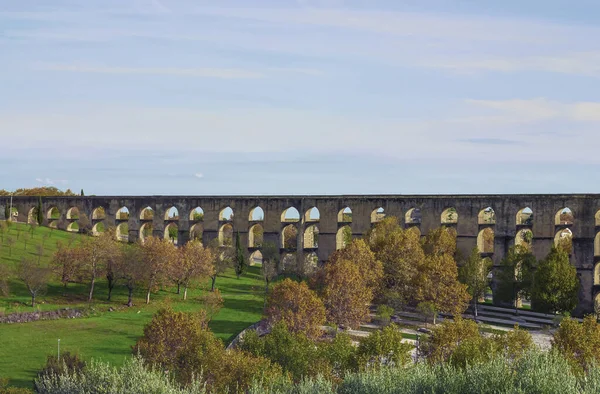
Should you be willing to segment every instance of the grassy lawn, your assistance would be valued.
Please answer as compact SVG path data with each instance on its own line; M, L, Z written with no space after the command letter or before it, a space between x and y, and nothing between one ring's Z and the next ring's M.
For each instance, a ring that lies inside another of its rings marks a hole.
M94 301L91 305L86 303L87 284L71 284L65 292L60 283L51 283L45 296L39 298L40 303L36 310L49 310L65 307L85 308L91 316L77 319L46 321L18 324L0 324L0 377L9 378L12 385L30 387L35 374L45 362L46 356L57 352L57 340L60 339L61 350L79 353L85 359L96 358L120 365L131 352L131 347L142 333L144 326L159 308L169 305L176 310L193 311L201 308L200 297L208 291L208 284L188 292L188 301L183 301L173 288L166 288L151 296L151 304L145 305L143 291L137 292L133 308L124 307L127 297L125 289L119 286L113 292L113 302L106 302L107 293L106 282L100 281L96 288ZM238 280L232 270L217 279L216 283L225 301L224 306L211 322L210 327L217 336L227 342L242 330L260 319L263 305L263 284L258 267L250 267L247 273ZM41 227L35 230L34 236L25 250L23 236L26 226L17 224L11 228L10 235L16 239L17 226L24 228L10 255L5 241L0 248L0 264L14 266L24 255L37 259L35 244L44 242L45 248L41 260L48 263L56 248L56 241L68 242L72 236L75 243L81 235ZM14 279L11 283L11 296L0 299L0 313L33 311L27 304L30 300L25 287Z

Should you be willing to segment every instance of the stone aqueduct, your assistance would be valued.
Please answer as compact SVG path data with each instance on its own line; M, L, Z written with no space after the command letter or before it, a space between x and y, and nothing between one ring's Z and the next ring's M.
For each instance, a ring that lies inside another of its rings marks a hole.
M201 232L205 244L215 238L231 237L234 232L239 232L241 241L252 254L261 247L253 238L253 226L260 226L263 232L263 240L278 243L282 257L293 252L300 258L310 253L323 263L333 251L343 246L349 232L356 238L364 234L385 215L397 216L404 227L416 227L422 234L443 224L456 228L458 247L465 256L477 245L497 266L510 246L526 238L529 246L538 259L543 258L562 234L572 237L571 263L576 266L581 285L579 305L574 313L581 314L594 311L594 299L600 299L600 194L577 195L353 195L331 196L131 196L43 197L44 224L67 230L80 217L71 214L74 208L89 218L87 225L90 231L99 224L116 227L127 222L129 241L139 240L145 226L151 228L154 236L165 237L167 227L176 225L179 245L185 243L193 233ZM30 214L38 203L38 197L13 197L13 215L23 222L30 220ZM286 226L295 226L297 235L294 243L288 245L282 238ZM10 197L0 197L0 213L10 204ZM143 210L148 207L152 208L153 216L144 220ZM124 207L130 212L127 218L118 214ZM294 207L298 212L297 216L285 216ZM192 214L197 207L201 208L203 216ZM256 208L261 207L261 216L255 216ZM168 216L175 207L178 216ZM233 217L224 217L224 213L233 211ZM103 208L105 214L100 218L98 208ZM48 213L54 209L54 217ZM487 233L487 244L483 239Z

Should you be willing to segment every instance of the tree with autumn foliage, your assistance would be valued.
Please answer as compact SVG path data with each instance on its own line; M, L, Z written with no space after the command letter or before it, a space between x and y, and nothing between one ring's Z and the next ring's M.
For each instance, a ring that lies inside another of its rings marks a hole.
M585 317L582 323L570 318L563 319L558 329L553 335L552 344L552 349L557 351L568 360L573 370L580 373L588 370L591 366L596 365L600 362L600 326L594 316L590 315Z
M218 276L221 275L234 265L235 255L235 250L231 247L224 247L220 246L218 239L213 239L215 240L211 241L208 247L212 252L213 256L213 264L214 270L211 276L211 291L215 290L216 281Z
M166 281L169 268L177 259L178 252L176 246L168 240L151 237L147 237L141 247L141 254L144 265L144 273L142 281L146 290L146 303L150 303L150 294L154 291L162 284Z
M183 285L184 291L183 299L187 300L187 290L192 284L202 282L208 277L213 275L215 270L213 264L214 258L213 251L209 248L205 248L200 240L191 240L182 247L177 250L178 256L169 266L168 273L170 278L177 286L177 294L180 294L180 289Z
M283 321L291 332L304 332L308 337L315 338L321 335L321 327L325 322L326 313L324 305L315 292L310 289L305 282L296 282L287 278L274 286L268 297L265 312L266 319L272 325Z
M373 290L367 283L359 267L355 262L349 260L339 259L333 263L329 263L325 266L323 300L326 309L328 322L341 326L348 327L355 329L359 327L361 323L367 320L369 316L369 306L373 299Z
M106 273L107 265L109 261L115 259L119 252L118 244L114 235L111 231L107 231L96 237L85 237L81 243L75 247L81 251L75 255L81 260L78 262L82 276L87 279L90 283L88 302L92 301L95 288L95 283L100 276Z
M133 304L133 293L135 289L142 285L145 277L145 267L141 250L139 244L124 244L120 246L120 252L114 266L114 272L115 278L119 280L128 290L128 299L127 306L131 307Z
M370 248L366 241L362 239L355 239L341 249L333 253L328 260L328 264L335 264L337 261L344 260L352 261L358 268L361 276L365 282L366 286L372 291L374 296L378 295L381 291L381 283L383 276L383 264L376 258L375 254Z
M57 245L57 249L51 261L50 266L56 277L58 277L64 288L65 291L68 284L77 281L80 276L80 265L83 260L81 248L73 248L66 246L62 243L58 242Z

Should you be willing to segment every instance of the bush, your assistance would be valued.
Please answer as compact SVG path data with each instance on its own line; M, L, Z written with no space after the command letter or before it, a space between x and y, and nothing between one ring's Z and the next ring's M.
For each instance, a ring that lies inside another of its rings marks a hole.
M67 351L62 354L59 359L56 355L49 355L45 366L42 370L38 372L38 377L46 375L58 375L66 373L69 374L81 372L85 368L86 364L77 354L72 354Z

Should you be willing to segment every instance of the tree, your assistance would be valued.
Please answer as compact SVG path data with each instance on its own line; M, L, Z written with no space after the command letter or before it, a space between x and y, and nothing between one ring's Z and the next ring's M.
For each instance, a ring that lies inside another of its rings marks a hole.
M84 191L82 188L80 194L81 196L85 196Z
M497 279L497 283L494 298L505 302L511 300L516 310L521 299L529 297L532 289L534 272L537 261L534 255L526 248L522 246L514 246L509 249L507 254L501 262L501 267L495 274Z
M143 258L139 245L135 244L130 245L124 244L122 246L114 267L115 277L121 279L122 283L128 290L128 299L127 306L130 307L133 305L133 292L144 279L145 270Z
M327 318L329 322L344 326L350 327L355 329L359 327L360 323L368 319L369 315L369 306L373 299L373 292L371 288L367 286L367 282L361 274L361 271L357 265L351 261L347 260L338 260L334 263L328 263L325 267L325 284L323 301L327 312Z
M43 215L42 198L40 195L38 199L38 204L35 212L37 224L41 226L43 223L44 218Z
M473 303L473 311L476 319L478 315L477 311L478 300L484 296L488 287L488 275L492 267L492 262L488 259L482 259L480 256L480 252L476 246L472 251L469 257L459 269L459 281L467 286L467 291L470 296Z
M360 341L357 351L357 357L359 368L363 369L381 366L390 365L403 366L408 364L411 360L411 355L410 353L413 348L412 344L402 342L403 336L402 332L394 326L388 326L380 330L376 331Z
M56 355L49 355L47 358L46 365L38 372L37 377L39 380L45 376L48 376L66 374L73 374L80 373L86 368L86 363L77 354L67 351L60 354L60 357Z
M146 297L146 303L150 303L150 298L151 292L164 282L167 277L169 267L177 257L177 249L170 241L153 237L148 237L141 246L142 256L145 267L144 271L143 282L147 290Z
M36 247L36 253L38 257L38 265L41 261L41 258L44 254L45 250L44 246L41 244L37 244Z
M247 259L245 255L243 247L240 241L239 230L236 233L236 245L235 268L237 279L245 272L247 264Z
M20 262L17 268L17 272L18 277L25 285L31 296L31 304L34 308L36 297L40 295L46 290L50 277L51 271L47 268L24 257Z
M261 270L262 276L265 282L264 303L263 307L266 307L268 292L269 294L269 286L272 281L277 277L278 273L277 268L277 264L279 255L279 251L275 243L271 242L265 242L261 251L263 259Z
M209 292L202 297L202 301L203 307L206 312L206 318L209 323L215 315L216 316L224 304L224 301L217 287L213 292Z
M568 318L562 320L558 330L554 333L552 341L552 349L557 350L561 355L567 359L574 371L579 372L587 371L592 365L596 365L600 360L600 326L592 314L585 317L581 324L575 320Z
M345 260L352 261L358 267L361 276L364 280L367 287L371 289L374 295L381 293L381 280L383 277L383 264L376 259L375 253L372 252L365 240L361 239L355 239L346 245L345 248L338 250L331 255L328 260L328 264L333 264L340 260Z
M10 206L8 205L7 204L4 208L4 212L5 220L9 221L11 218L10 213Z
M304 281L299 283L287 278L274 286L268 297L265 312L266 317L270 324L275 324L278 322L284 322L291 332L303 332L309 337L315 338L321 335L321 326L325 321L325 307L314 291L310 290Z
M192 240L179 249L177 259L173 260L169 267L169 275L177 286L177 294L180 294L180 287L184 286L184 300L187 300L187 291L191 284L201 282L214 274L214 269L213 262L215 258L213 251L209 248L204 248L202 244L199 240Z
M234 254L232 248L229 247L223 248L219 245L218 239L214 239L209 245L209 247L212 251L214 258L213 264L214 268L214 272L211 276L211 291L214 291L217 277L222 274L233 265L234 259Z
M563 250L553 247L549 254L544 260L540 261L534 276L534 282L532 294L532 305L537 310L545 312L569 312L573 310L577 304L578 300L579 284L576 268L570 263L568 254Z
M12 247L15 245L16 241L12 236L7 236L6 239L6 245L8 246L9 250L9 257L12 256Z
M9 279L11 275L11 273L7 265L3 264L0 264L0 294L6 297L9 295L10 290L9 283Z
M50 265L51 269L61 282L66 290L68 283L74 282L80 275L81 262L83 259L80 255L82 250L79 248L70 248L65 246L61 243L57 243L57 250L53 256Z
M80 264L82 275L89 280L90 286L88 302L92 302L96 281L101 274L106 273L106 268L109 260L114 259L118 251L118 245L112 233L109 230L96 237L86 237L82 243L77 246L82 251L78 255L81 259Z

